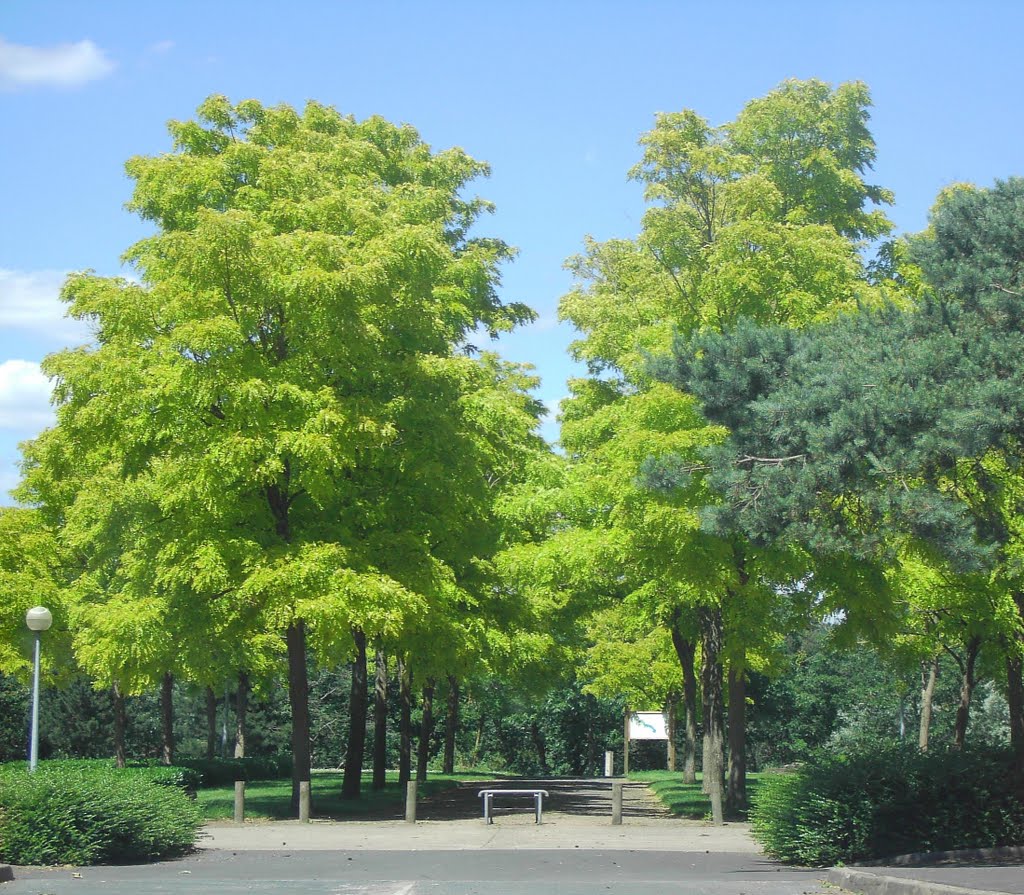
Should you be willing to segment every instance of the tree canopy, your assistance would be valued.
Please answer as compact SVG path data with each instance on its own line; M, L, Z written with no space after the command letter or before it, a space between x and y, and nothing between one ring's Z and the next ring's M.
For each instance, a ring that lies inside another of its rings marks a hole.
M215 96L202 103L197 120L170 123L174 151L127 162L136 187L129 206L156 229L125 253L138 281L75 274L63 288L70 312L94 327L93 346L50 356L44 368L56 381L57 426L28 446L22 498L34 503L78 555L75 583L83 617L93 655L90 671L143 644L138 635L152 618L155 638L141 666L150 677L177 670L196 678L263 670L287 635L294 712L304 725L306 630L325 659L349 657L360 635L394 637L457 600L456 589L497 544L488 515L495 483L528 445L537 450L538 403L526 394L532 382L511 366L473 357L467 340L477 332L495 334L532 318L530 309L498 299L499 266L513 254L503 242L470 234L488 204L463 193L488 168L457 149L433 153L412 128L373 118L360 122L313 102L302 111ZM295 743L298 780L309 771L300 729Z
M451 763L460 697L484 725L535 746L539 769L550 767L539 716L500 692L496 678L539 701L556 685L566 689L552 704L569 729L602 698L603 710L684 706L687 774L692 780L698 717L704 729L703 769L715 816L744 809L747 707L801 651L867 639L899 670L894 691L902 731L909 676L922 672L922 749L941 656L961 672L953 743L963 746L972 688L1005 662L1012 735L1024 770L1024 371L1024 180L1012 178L985 190L959 183L942 192L922 235L894 240L884 209L894 197L870 178L875 156L866 86L791 80L745 105L733 121L716 126L691 109L656 115L629 176L645 186L646 213L635 237L584 241L558 315L577 330L570 354L586 366L561 407L561 453L541 440L534 371L474 345L534 318L527 306L500 298L500 272L515 250L480 231L490 204L470 192L488 168L459 149L434 152L410 126L350 118L314 102L301 110L210 96L191 120L170 122L171 149L126 163L135 188L129 206L152 230L123 255L131 277L71 274L62 291L70 314L92 326L92 344L49 356L57 424L25 445L20 508L0 511L0 582L14 598L0 607L0 674L25 675L23 611L36 602L59 608L51 667L80 670L111 697L123 740L123 698L159 687L167 703L182 680L204 695L212 731L219 693L235 681L240 732L248 696L288 682L295 800L311 770L309 679L342 668L349 691L344 796L358 796L367 726L368 655L377 667L374 786L383 781L389 676L396 665L402 779L410 775L413 699L421 693L419 775L426 773L436 689L447 696L445 766ZM591 716L585 749L563 749L573 767L593 767L599 752ZM830 708L798 755L839 723Z
M700 465L678 458L647 470L665 485L697 474L723 499L703 512L707 530L742 531L755 543L793 543L841 563L844 556L879 568L915 555L963 577L956 587L977 594L976 619L964 618L976 631L994 628L1008 655L1012 714L1020 715L1020 633L1024 624L1020 531L1024 380L1019 361L1024 345L1024 281L1019 262L1023 245L1024 180L1015 177L987 189L956 189L943 196L933 212L930 229L910 244L930 290L915 306L868 309L799 331L744 322L730 333L678 338L673 361L659 368L664 376L699 398L709 419L729 428L729 437L706 451Z

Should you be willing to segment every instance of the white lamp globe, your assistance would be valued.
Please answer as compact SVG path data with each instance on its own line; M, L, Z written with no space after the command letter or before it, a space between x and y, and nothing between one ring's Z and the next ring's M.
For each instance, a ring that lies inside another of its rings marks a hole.
M26 623L28 628L33 631L40 632L49 629L52 623L53 619L51 612L46 608L41 606L37 606L28 610L26 614Z

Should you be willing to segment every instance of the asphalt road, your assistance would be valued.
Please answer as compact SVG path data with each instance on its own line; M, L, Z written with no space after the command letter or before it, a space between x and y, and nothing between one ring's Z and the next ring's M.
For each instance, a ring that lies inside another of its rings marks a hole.
M540 850L436 851L399 852L393 851L205 851L174 862L135 866L70 869L16 869L16 881L0 885L0 895L153 895L164 893L233 895L237 893L295 893L299 895L516 895L672 895L799 895L824 892L822 871L782 868L751 854L644 851L580 850L567 851Z

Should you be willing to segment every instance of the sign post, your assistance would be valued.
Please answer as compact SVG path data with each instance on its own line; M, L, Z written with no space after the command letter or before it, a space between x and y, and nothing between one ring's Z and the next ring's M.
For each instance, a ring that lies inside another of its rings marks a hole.
M629 746L632 740L661 740L669 742L670 738L664 712L630 712L627 706L626 713L626 722L624 734L625 744L624 752L625 758L625 766L624 775L628 775L628 764Z

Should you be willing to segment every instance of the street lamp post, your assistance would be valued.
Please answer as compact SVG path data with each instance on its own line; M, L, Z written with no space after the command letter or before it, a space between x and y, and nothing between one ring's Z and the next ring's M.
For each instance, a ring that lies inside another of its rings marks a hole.
M33 772L36 768L38 759L38 725L40 674L41 633L50 628L53 619L50 611L44 607L38 606L28 610L26 614L26 626L35 633L34 669L30 743L29 766L29 771Z

